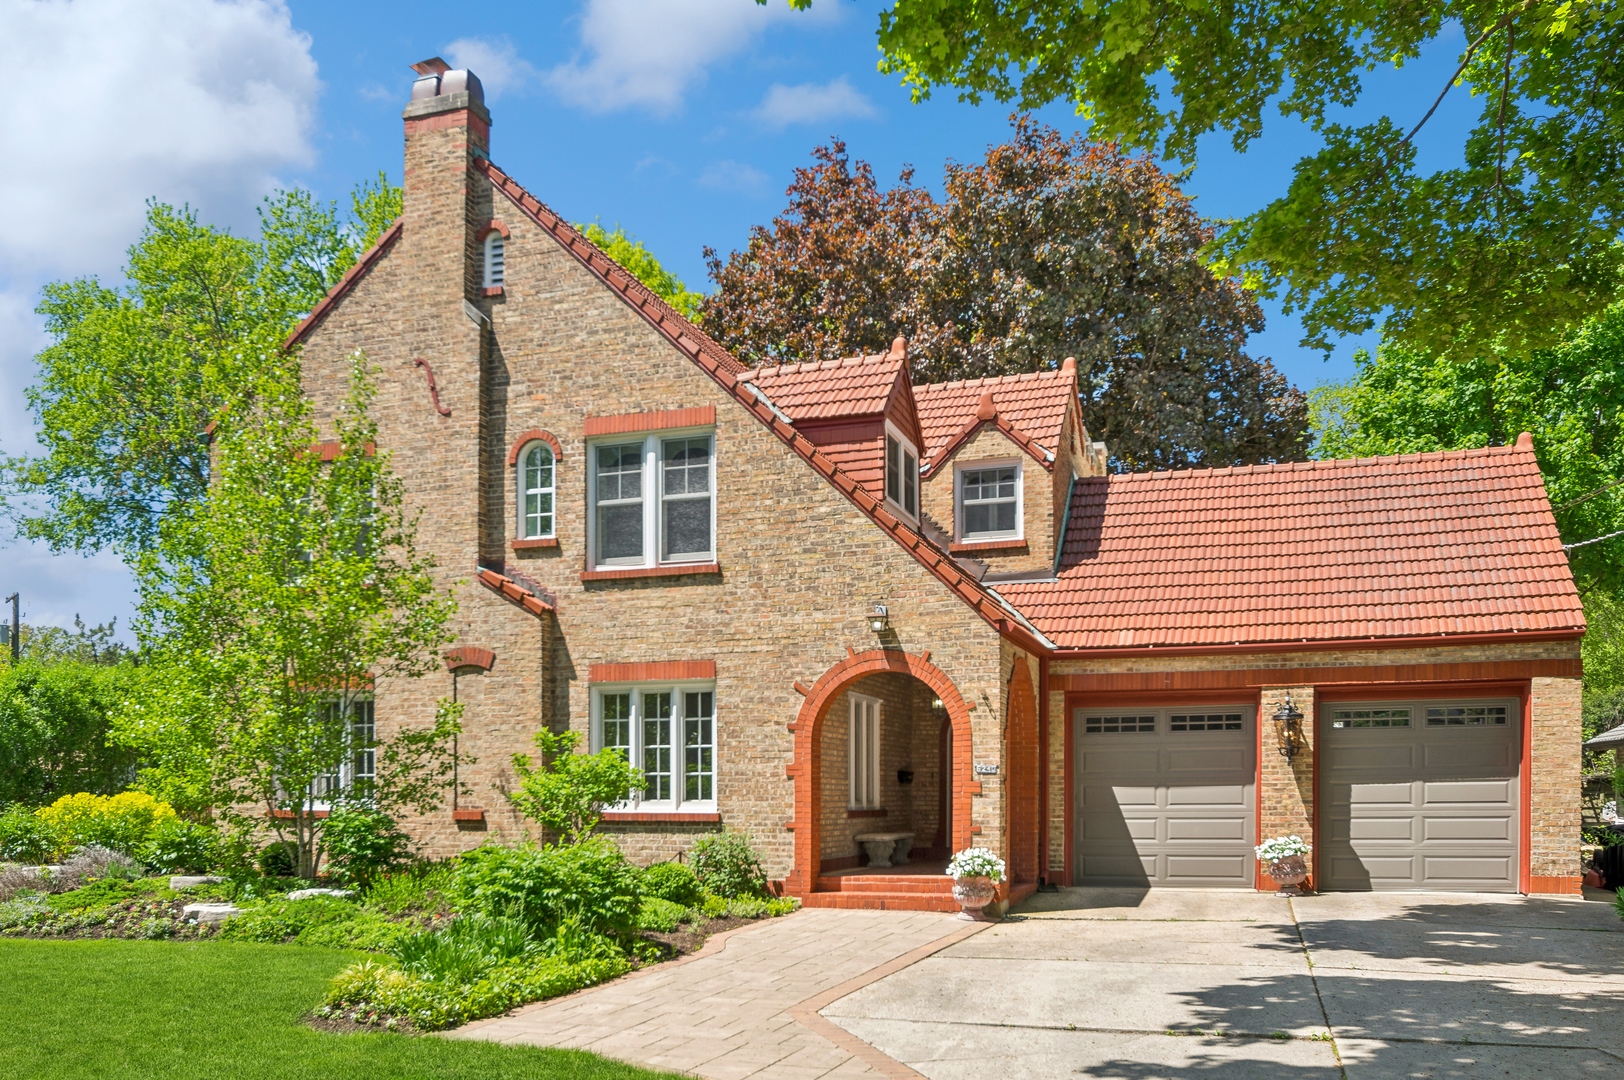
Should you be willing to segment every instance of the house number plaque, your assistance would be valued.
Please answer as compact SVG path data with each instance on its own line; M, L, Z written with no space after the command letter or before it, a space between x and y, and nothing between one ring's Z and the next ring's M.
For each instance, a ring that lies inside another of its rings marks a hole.
M982 764L978 763L973 766L974 775L996 775L999 768L997 764Z

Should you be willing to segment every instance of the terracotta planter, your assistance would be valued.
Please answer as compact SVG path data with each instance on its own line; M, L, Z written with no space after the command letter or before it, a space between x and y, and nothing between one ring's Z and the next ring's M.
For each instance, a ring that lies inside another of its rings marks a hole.
M1269 865L1268 874L1280 887L1278 896L1300 896L1304 894L1300 884L1308 877L1308 870L1304 856L1294 855L1277 860Z
M961 908L961 918L973 921L992 921L982 910L995 899L997 889L996 884L987 876L955 878L952 890L953 897Z

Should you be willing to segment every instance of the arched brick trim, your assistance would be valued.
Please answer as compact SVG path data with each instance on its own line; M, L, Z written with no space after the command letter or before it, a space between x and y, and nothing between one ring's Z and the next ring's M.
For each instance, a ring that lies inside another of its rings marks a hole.
M1040 761L1036 698L1026 657L1017 655L1008 690L1007 757L1006 789L1008 793L1010 880L1015 884L1037 882L1039 873Z
M854 681L869 674L896 673L912 675L928 685L943 702L952 725L952 819L948 845L955 851L969 845L971 833L971 798L980 788L972 779L972 744L969 710L958 690L947 676L924 658L896 650L875 650L851 654L825 672L807 692L795 722L788 726L794 735L794 759L788 771L794 780L794 864L786 883L787 892L803 896L812 891L818 873L820 856L821 762L817 750L820 731L832 701Z
M482 243L486 236L493 232L499 233L505 240L510 238L510 229L499 219L493 218L480 228L475 239Z
M521 452L526 445L538 440L546 443L552 449L556 463L561 457L561 450L559 441L549 432L537 429L533 429L525 432L512 444L508 458L508 466L515 466Z

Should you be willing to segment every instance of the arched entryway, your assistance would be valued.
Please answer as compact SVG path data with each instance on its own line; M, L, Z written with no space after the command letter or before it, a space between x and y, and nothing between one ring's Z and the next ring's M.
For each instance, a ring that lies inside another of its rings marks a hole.
M1042 855L1039 850L1041 770L1037 701L1027 661L1017 658L1009 681L1006 747L1009 827L1009 870L1011 883L1017 884L1038 882Z
M823 674L808 691L792 730L795 737L794 761L788 769L795 782L794 867L785 884L791 893L804 897L813 892L825 859L824 829L830 786L823 747L825 726L833 708L851 709L854 698L890 698L892 712L911 706L910 723L918 727L913 746L940 746L942 716L929 708L932 699L938 700L951 734L937 782L946 786L951 820L944 832L948 852L967 846L970 838L972 746L968 707L959 692L946 675L928 661L928 655L912 655L899 650L876 650L850 654ZM858 812L839 805L840 820L857 814L852 830L887 831L888 822L877 816L870 826ZM893 749L880 752L887 779L906 759ZM924 707L897 704L911 682L918 682ZM933 819L930 828L915 834L920 844L930 843L938 833ZM846 784L852 758L842 760L841 786ZM941 804L934 792L921 798L922 805ZM881 676L899 677L888 692Z

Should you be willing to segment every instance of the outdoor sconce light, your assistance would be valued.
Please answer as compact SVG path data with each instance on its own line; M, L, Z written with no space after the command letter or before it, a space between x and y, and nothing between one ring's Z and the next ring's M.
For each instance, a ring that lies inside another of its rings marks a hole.
M868 618L869 628L877 635L883 634L890 629L888 611L885 604L876 604L872 613Z
M1304 715L1294 705L1289 693L1273 717L1276 729L1279 746L1279 753L1289 761L1303 742L1302 720Z
M944 703L940 697L933 697L930 706L930 710L933 718L939 722L944 721L948 718L948 713Z

